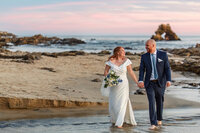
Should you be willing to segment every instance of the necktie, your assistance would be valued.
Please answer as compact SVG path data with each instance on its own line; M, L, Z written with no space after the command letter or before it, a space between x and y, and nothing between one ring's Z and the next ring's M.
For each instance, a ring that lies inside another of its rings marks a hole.
M154 55L152 53L151 55L152 56L153 70L154 78L157 79L158 77L156 66L156 59Z

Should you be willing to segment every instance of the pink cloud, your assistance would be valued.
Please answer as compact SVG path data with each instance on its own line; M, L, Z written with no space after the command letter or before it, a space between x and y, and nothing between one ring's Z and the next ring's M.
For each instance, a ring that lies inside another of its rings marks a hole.
M25 7L17 8L17 10L23 10L21 11L28 10L32 10L45 9L49 9L62 7L69 6L76 6L91 5L101 5L104 3L95 1L94 2L90 1L91 2L82 2L78 1L80 2L69 2L57 3L44 5L38 6L33 6Z
M200 29L198 29L200 20L200 14L196 13L192 15L188 12L173 12L173 14L168 11L163 11L159 12L155 11L145 11L141 10L139 11L135 11L113 12L104 11L94 12L84 12L80 11L74 12L60 11L54 12L50 11L46 12L26 12L12 13L12 15L8 14L0 14L1 22L5 22L9 29L15 29L17 28L22 31L48 32L55 33L59 33L58 32L75 34L84 33L93 33L110 34L114 33L123 34L152 34L156 30L158 25L162 23L170 23L173 27L174 30L180 34L185 33L189 33L193 32L196 33L200 33ZM44 7L36 7L31 9L42 8ZM48 5L49 6L51 7L53 5Z

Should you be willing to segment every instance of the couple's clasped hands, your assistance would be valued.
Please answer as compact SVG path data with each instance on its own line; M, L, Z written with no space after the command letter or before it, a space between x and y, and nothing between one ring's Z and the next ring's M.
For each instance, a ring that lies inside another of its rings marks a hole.
M139 88L144 88L144 82L138 82L137 85Z
M144 88L144 82L138 82L137 85L139 88ZM171 86L171 82L167 82L166 84L166 88L167 87Z

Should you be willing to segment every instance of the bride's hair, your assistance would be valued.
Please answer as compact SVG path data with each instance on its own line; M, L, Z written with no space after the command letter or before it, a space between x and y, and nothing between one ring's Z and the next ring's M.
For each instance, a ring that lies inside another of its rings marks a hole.
M120 49L124 47L119 46L117 47L113 50L113 55L112 55L107 59L110 60L111 58L115 58L119 55L116 54L120 51Z

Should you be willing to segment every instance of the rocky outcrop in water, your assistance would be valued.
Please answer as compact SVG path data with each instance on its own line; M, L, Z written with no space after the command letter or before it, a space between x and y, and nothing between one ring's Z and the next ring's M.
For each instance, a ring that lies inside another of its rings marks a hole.
M106 50L104 50L100 52L99 51L98 55L110 55L112 53ZM95 54L95 53L94 52L94 54Z
M26 44L35 45L42 44L46 45L57 44L66 45L70 45L85 44L85 42L81 40L74 38L67 38L61 39L57 37L46 37L40 34L32 36L33 37L19 37L19 38L15 35L11 33L5 32L0 32L0 47L5 46L10 46L7 44L11 43L15 45L22 45Z
M196 48L200 48L200 44L197 43L196 46Z
M200 44L196 44L196 45L197 46L188 48L174 49L167 49L169 48L165 49L161 49L163 50L176 55L183 56L200 56Z
M0 31L0 47L7 45L7 43L9 43L16 39L16 35L12 34L13 33L4 32Z
M166 41L175 40L181 40L171 28L172 27L168 24L161 24L161 26L160 24L158 28L155 32L155 35L152 35L151 39L153 39L157 41L166 40ZM163 39L162 35L165 34Z

